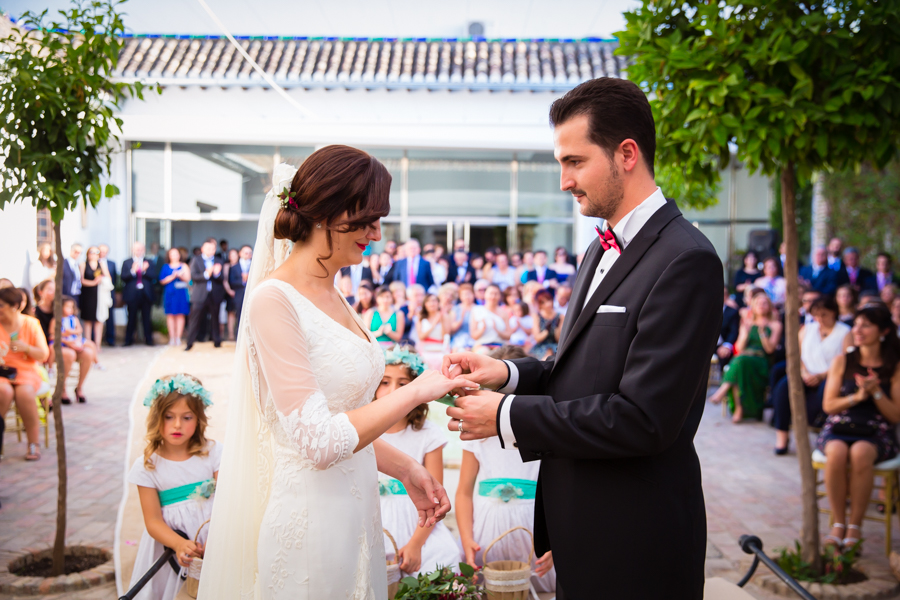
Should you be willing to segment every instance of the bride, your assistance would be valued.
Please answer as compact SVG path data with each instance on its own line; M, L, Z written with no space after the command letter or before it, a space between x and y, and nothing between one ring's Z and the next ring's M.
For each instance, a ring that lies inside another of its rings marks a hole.
M418 404L439 398L453 390L477 386L462 378L450 380L437 372L428 373L376 403L370 402L385 370L381 348L332 283L339 268L359 263L366 245L381 238L379 219L389 213L390 174L380 162L362 151L345 146L328 146L313 153L296 172L287 165L276 166L272 189L263 205L238 341L234 386L229 408L223 459L202 572L199 599L327 599L380 600L386 598L387 587L377 479L379 470L401 481L419 512L419 526L432 526L451 509L445 490L416 461L377 438Z

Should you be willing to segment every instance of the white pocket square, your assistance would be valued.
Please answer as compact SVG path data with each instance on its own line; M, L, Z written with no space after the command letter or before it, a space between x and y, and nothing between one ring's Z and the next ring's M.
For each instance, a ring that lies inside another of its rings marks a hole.
M611 305L602 305L596 310L597 314L602 313L626 313L626 307L617 306Z

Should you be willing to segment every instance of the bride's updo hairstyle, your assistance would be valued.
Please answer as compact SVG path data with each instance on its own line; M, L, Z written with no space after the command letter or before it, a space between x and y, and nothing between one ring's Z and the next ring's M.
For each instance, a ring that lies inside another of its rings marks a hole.
M276 239L287 239L295 243L302 243L308 241L317 223L321 223L325 229L330 254L317 259L321 266L321 260L330 258L333 252L331 231L344 233L367 226L390 213L389 195L392 178L385 166L375 158L361 150L343 145L330 145L316 151L303 162L293 178L290 191L294 201L282 206L275 220L274 235Z

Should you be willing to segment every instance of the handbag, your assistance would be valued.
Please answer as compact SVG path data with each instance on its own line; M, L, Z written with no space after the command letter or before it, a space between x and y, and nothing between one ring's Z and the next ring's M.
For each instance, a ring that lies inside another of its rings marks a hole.
M15 381L17 374L17 368L11 367L4 365L0 365L0 378L5 378L11 382Z
M832 424L832 434L860 437L872 437L876 434L877 430L876 426L871 423L872 419L869 415L849 413L851 414L842 415L839 420Z

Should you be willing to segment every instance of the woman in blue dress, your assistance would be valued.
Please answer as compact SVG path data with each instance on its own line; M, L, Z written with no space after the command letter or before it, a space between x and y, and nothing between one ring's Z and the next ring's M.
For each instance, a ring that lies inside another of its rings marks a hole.
M159 283L164 286L164 309L166 316L169 335L169 345L180 346L185 324L185 317L190 311L189 293L190 269L182 260L180 251L176 248L171 248L168 253L168 263L161 268Z

